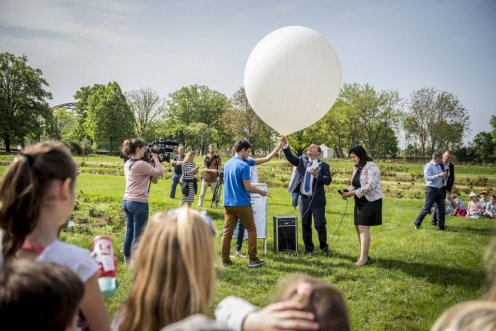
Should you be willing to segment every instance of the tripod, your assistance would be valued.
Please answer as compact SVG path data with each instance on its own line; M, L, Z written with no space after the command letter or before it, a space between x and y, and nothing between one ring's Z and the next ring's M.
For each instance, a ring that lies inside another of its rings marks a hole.
M211 208L214 206L214 202L217 209L219 207L220 197L220 196L222 193L223 179L219 178L219 179L217 182L217 184L215 190L214 190L212 199Z

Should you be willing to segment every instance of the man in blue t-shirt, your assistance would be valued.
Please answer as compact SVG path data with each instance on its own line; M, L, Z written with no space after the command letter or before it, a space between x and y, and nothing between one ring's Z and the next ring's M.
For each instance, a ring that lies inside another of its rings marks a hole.
M232 264L229 255L231 240L238 218L241 222L248 233L248 244L249 266L254 267L259 266L264 262L257 258L256 235L256 231L250 197L250 193L257 193L263 196L269 196L268 192L260 189L251 185L250 180L250 167L245 160L248 158L251 146L249 142L245 140L237 140L234 146L235 155L225 164L224 169L224 229L221 240L221 249L222 265L226 267Z

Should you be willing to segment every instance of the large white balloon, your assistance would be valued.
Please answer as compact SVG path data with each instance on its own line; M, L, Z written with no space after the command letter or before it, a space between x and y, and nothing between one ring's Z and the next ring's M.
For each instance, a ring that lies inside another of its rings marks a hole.
M301 130L315 123L327 113L338 96L341 85L341 67L336 52L328 41L316 31L302 26L289 26L274 31L262 39L255 47L249 57L245 68L244 81L245 90L249 103L260 118L279 133L285 135Z

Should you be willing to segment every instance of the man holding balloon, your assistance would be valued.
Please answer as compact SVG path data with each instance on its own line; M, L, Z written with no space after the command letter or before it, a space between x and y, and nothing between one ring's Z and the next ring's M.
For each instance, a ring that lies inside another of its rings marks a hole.
M312 256L314 249L314 245L312 239L312 215L314 222L314 226L317 231L321 251L330 256L331 252L327 243L327 233L325 211L326 200L324 186L330 184L332 180L330 169L328 164L319 160L318 157L321 151L320 146L314 144L310 144L307 149L308 158L303 156L299 157L295 156L289 148L286 138L283 136L280 141L280 147L282 148L286 158L291 164L297 167L293 178L289 185L288 192L299 194L298 203L302 225L302 234L305 247L305 254Z

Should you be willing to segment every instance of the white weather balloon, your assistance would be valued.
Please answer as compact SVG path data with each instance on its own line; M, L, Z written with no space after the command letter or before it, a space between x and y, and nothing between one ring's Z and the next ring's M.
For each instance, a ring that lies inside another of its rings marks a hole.
M255 47L249 57L245 68L244 79L244 84L247 97L251 106L260 118L279 133L285 135L292 133L310 126L324 116L331 108L339 93L341 85L341 67L336 52L328 41L316 31L302 26L289 26L274 31L263 38Z

